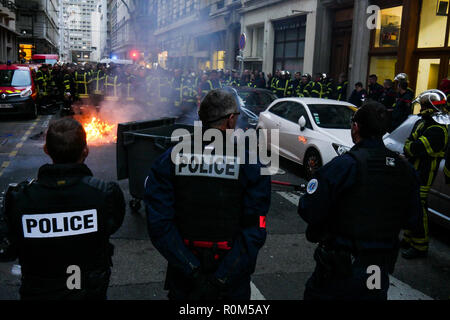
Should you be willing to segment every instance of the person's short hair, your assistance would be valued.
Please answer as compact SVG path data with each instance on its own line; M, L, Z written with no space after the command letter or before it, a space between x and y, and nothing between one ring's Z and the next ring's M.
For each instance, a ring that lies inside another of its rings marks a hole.
M371 78L377 79L377 75L376 74L372 74L368 77Z
M393 87L393 81L390 79L385 79L384 83L388 85L388 87L391 87L389 88Z
M380 138L387 132L388 124L388 117L386 107L382 104L378 102L373 100L369 100L362 105L356 112L353 117L353 121L357 123L359 127L360 131L360 135L362 139L373 138Z
M86 133L80 122L70 118L63 118L52 122L51 122L48 128L46 136L46 146L49 155L55 163L60 164L76 163L80 160L83 151L86 146Z
M363 88L363 86L362 82L357 82L355 85L355 87L359 87Z
M238 112L238 108L237 103L234 96L230 93L224 90L220 89L215 89L208 92L208 93L201 102L198 114L200 119L206 127L219 125L225 121L225 118L230 115Z

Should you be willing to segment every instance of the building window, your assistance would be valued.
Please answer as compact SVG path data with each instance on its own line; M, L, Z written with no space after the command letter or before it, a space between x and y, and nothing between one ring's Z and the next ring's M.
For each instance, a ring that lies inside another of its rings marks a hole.
M225 69L225 60L224 62L225 55L225 51L215 51L213 55L213 69Z
M420 22L417 46L419 48L444 47L445 43L445 32L447 24L447 15L439 15L438 4L442 1L432 0L423 0L420 15Z
M306 16L302 16L297 18L274 23L275 38L274 61L274 70L287 70L293 74L298 71L302 72L303 64L305 42L306 20Z
M386 8L381 10L377 20L377 27L375 31L375 40L374 47L378 48L385 47L398 47L399 43L401 22L402 16L402 6L398 6L396 7Z
M395 75L395 65L397 61L397 56L372 56L370 60L370 69L369 74L376 74L378 78L379 83L383 83L387 79L393 80L393 78Z

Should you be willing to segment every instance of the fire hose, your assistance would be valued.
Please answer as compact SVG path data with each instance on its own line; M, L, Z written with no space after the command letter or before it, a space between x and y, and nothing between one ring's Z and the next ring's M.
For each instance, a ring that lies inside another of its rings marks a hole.
M271 183L275 185L279 185L289 187L293 187L295 191L305 192L307 187L307 185L305 184L299 184L301 185L293 184L288 182L284 182L275 180L272 180Z

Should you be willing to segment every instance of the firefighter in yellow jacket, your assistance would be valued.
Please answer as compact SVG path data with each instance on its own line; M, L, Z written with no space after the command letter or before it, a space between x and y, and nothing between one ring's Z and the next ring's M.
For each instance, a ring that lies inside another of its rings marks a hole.
M448 115L444 112L446 103L446 97L444 93L438 90L428 90L421 94L413 103L421 103L420 119L414 125L411 135L406 141L404 147L404 154L415 168L418 173L421 182L420 193L423 215L423 222L421 230L405 230L402 246L405 250L402 252L402 256L407 259L412 259L426 256L429 244L428 229L428 217L427 213L428 209L427 200L430 189L435 179L441 160L445 157L445 153L448 145L448 132L447 123L441 119L448 119Z

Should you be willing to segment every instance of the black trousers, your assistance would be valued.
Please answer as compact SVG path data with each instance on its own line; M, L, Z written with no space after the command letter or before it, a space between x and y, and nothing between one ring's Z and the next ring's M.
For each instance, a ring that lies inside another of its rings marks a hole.
M169 300L188 300L191 293L194 287L194 283L192 279L186 276L176 268L169 265L167 269L165 289L169 291L168 296ZM250 284L250 275L245 275L240 279L231 284L221 296L221 300L235 300L246 301L250 300L251 293Z
M380 266L380 289L368 289L367 280L372 275L367 273L367 269L369 265L355 261L352 268L352 274L348 277L345 278L335 277L325 274L324 270L317 264L314 272L307 282L304 294L304 300L387 300L387 294L389 287L389 279L388 266Z
M48 279L35 276L23 276L20 291L20 296L21 300L107 300L107 291L109 284L111 272L111 268L105 269L107 270L89 272L86 276L82 277L81 282L81 288L72 290L68 289L66 284L67 278L53 279Z

